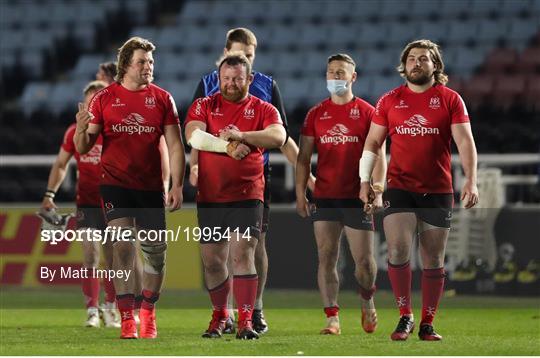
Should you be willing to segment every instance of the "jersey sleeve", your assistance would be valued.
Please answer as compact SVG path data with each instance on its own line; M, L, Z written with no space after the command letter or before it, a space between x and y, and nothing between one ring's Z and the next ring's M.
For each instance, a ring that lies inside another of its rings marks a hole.
M273 124L279 124L283 125L283 121L282 120L279 112L276 107L268 103L264 102L261 103L264 107L264 114L265 114L262 121L262 125L263 129Z
M103 125L103 108L102 104L104 95L107 93L107 88L96 93L91 100L88 108L89 112L93 115L94 118L89 123Z
M206 110L208 103L209 97L201 98L196 99L190 107L187 113L186 120L186 124L192 121L200 121L207 124L207 115Z
M384 94L378 101L375 107L372 118L371 119L372 122L385 127L388 127L387 111L386 107L388 102L388 98L389 98L387 94Z
M165 102L166 100L165 110L164 125L178 125L179 123L179 117L177 108L174 100L172 96L168 93L166 93L166 97Z
M365 138L367 138L367 134L368 135L371 123L375 114L375 109L373 106L369 105L367 105L365 111L365 116L367 124L365 128Z
M470 121L469 118L467 109L465 104L462 98L459 94L455 93L451 99L450 106L450 110L451 124L466 123Z
M61 146L62 149L67 152L72 154L76 152L74 141L74 136L76 128L76 126L72 125L66 131L64 135L63 142Z
M301 134L304 136L316 137L315 136L314 120L315 114L315 108L312 108L307 114L302 127Z

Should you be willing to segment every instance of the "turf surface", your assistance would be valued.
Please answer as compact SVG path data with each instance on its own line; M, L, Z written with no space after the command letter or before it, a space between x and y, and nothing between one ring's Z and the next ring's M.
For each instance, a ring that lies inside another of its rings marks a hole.
M281 291L269 290L265 296L265 312L271 330L258 341L239 341L227 335L217 341L199 338L210 318L208 299L204 292L165 292L159 304L158 317L159 338L155 340L118 340L118 329L94 329L82 327L86 312L80 308L82 298L79 290L16 290L2 288L0 296L0 354L5 355L293 355L301 354L308 355L540 355L540 302L538 298L511 298L476 296L457 296L443 299L442 307L435 322L437 331L444 336L443 342L420 342L415 333L407 342L391 342L389 336L399 319L390 292L378 292L376 298L380 325L374 334L368 335L360 327L360 316L357 299L352 292L344 292L340 295L342 336L321 336L317 333L324 325L324 315L320 306L318 293L314 291ZM416 294L413 307L418 318L420 301Z

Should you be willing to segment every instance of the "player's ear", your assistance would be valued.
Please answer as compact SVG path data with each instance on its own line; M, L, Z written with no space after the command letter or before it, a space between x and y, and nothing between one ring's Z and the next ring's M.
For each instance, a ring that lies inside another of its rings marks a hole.
M226 56L228 53L228 49L225 47L224 46L223 52L223 56Z
M351 81L352 83L356 81L357 77L357 72L353 72L352 75L352 79Z
M250 85L253 81L254 77L252 73L249 74L247 80L248 78L248 82Z

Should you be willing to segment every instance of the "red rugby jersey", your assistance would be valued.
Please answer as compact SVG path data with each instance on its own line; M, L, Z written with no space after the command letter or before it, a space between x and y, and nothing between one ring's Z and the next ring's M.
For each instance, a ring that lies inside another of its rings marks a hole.
M163 191L159 145L160 136L164 133L164 125L179 125L178 114L173 98L168 92L155 85L151 84L144 89L136 91L131 91L125 88L120 84L115 82L95 95L90 103L89 111L95 116L91 123L102 125L103 144L101 184L118 186L131 189L158 191Z
M233 159L226 154L203 151L199 151L199 169L197 201L207 203L215 203L232 202L253 199L264 200L263 193L264 188L263 161L263 153L264 149L251 146L251 151L246 157L239 161ZM274 106L251 95L239 103L235 103L225 100L219 92L213 95L198 99L193 103L188 111L186 122L193 121L200 121L206 124L206 132L218 137L221 131L233 128L244 132L262 130L272 124L282 124L278 111Z
M342 105L335 104L329 98L310 109L306 117L302 130L302 135L316 138L315 143L318 156L316 175L315 198L333 198L337 199L350 198L358 198L360 188L359 169L359 162L363 149L365 140L369 131L371 120L374 110L373 106L360 98L354 97L354 99L346 104Z
M76 189L76 200L77 206L92 206L101 207L99 185L101 170L100 160L102 149L102 136L100 135L92 148L87 154L81 155L77 152L73 140L76 129L76 124L73 124L66 130L61 148L74 156L77 162L78 172L78 179Z
M381 97L377 104L373 122L388 128L388 135L391 140L390 152L391 156L387 176L387 187L394 188L420 193L452 193L451 160L451 124L470 122L467 110L462 98L454 91L443 85L435 85L423 93L416 93L410 90L405 84L392 90Z

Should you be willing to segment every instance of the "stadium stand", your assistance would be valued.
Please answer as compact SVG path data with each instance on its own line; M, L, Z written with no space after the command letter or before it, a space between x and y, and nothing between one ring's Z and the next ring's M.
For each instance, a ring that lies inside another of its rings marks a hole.
M373 103L381 94L401 83L395 72L400 50L407 41L424 36L442 44L450 80L449 86L460 91L470 110L479 150L485 153L512 152L538 152L540 141L539 117L540 79L540 2L532 0L436 0L328 1L230 0L189 0L173 3L163 0L37 0L15 1L0 1L0 78L3 131L0 135L1 154L54 154L62 138L63 129L72 122L83 84L93 78L100 62L114 59L116 49L127 37L137 35L151 39L158 47L156 54L156 83L171 92L183 113L189 104L200 76L212 69L223 48L224 34L229 27L245 26L254 30L259 40L255 69L271 74L278 80L289 115L291 134L298 138L301 122L309 107L327 96L324 83L325 59L331 53L348 52L357 60L359 76L354 92ZM21 193L16 187L27 188L24 180L10 171L2 191L2 199L9 193ZM492 124L509 123L512 127L511 132L524 135L508 144ZM35 192L25 189L18 200L38 200L46 178L41 176L42 187Z

